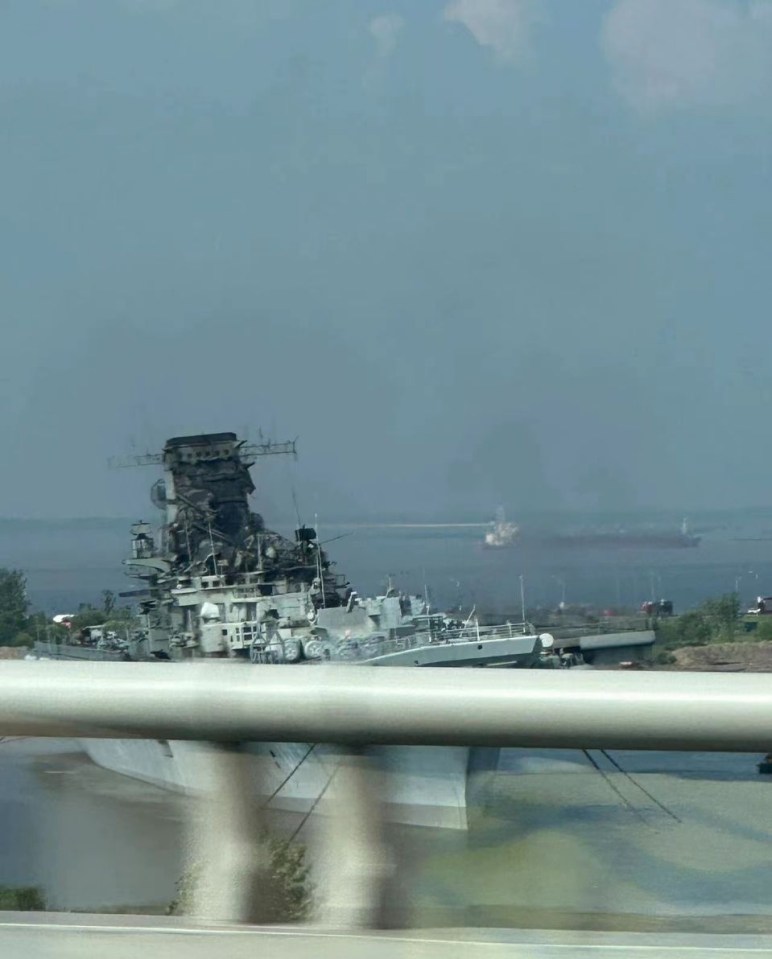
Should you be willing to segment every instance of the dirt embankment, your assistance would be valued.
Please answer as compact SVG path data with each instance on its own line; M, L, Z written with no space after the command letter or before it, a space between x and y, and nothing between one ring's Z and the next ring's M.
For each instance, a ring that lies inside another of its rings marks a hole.
M30 651L25 647L8 647L0 646L0 660L5 660L22 659Z
M684 647L673 652L675 662L663 668L673 670L737 672L772 672L772 642L737 642L695 647Z

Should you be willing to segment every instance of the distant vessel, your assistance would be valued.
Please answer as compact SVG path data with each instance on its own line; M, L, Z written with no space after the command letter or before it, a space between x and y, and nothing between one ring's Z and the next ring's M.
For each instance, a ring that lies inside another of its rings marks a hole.
M517 541L520 531L518 525L507 521L503 507L499 507L496 512L495 519L490 525L489 530L485 533L483 543L484 548L495 549L507 548L513 546Z
M700 544L701 537L689 532L687 520L683 520L680 529L672 530L646 528L627 528L618 526L608 529L590 529L562 532L552 532L545 530L523 530L516 524L507 520L503 508L500 507L484 536L483 547L487 549L506 549L518 544L558 548L613 549L663 549L694 548Z
M700 544L701 537L690 533L685 518L679 530L631 529L620 527L607 530L599 530L579 531L571 533L546 535L540 540L543 544L558 547L653 549L695 548Z

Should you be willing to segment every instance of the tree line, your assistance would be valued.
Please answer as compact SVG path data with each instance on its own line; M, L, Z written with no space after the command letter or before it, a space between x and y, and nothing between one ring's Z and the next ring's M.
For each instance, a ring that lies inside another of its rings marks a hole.
M61 624L54 624L45 612L32 610L27 591L26 575L19 569L0 568L0 646L21 647L31 647L36 640L61 641L90 626L103 625L109 630L119 631L125 628L131 617L131 609L118 606L115 594L109 590L102 591L102 605L81 604L72 618L69 628Z
M717 598L706 600L697 607L676 617L658 619L655 624L657 656L660 662L673 662L672 651L681 648L742 641L759 642L772 642L772 616L743 616L738 595L733 592Z

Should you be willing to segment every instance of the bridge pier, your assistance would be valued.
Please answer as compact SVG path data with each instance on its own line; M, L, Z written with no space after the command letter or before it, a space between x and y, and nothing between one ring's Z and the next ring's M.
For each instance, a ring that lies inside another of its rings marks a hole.
M395 860L386 835L383 812L384 774L372 761L365 749L351 749L341 754L340 763L333 774L326 796L324 812L315 825L322 833L319 839L320 879L315 916L316 923L330 929L383 928L388 924L388 888L395 871Z
M274 907L281 892L275 886L264 810L255 799L254 768L237 744L207 744L201 753L201 779L211 786L191 807L189 869L193 885L192 914L199 920L232 923L264 924L275 921ZM387 835L383 812L385 774L371 759L367 750L351 748L342 752L311 824L314 833L310 845L318 860L315 871L314 918L317 925L337 929L385 928L394 925L400 896L395 884L396 862Z
M272 885L271 862L262 810L254 801L254 779L248 768L247 759L236 744L209 744L201 751L202 780L211 786L199 800L191 804L191 859L189 867L193 883L193 915L201 919L220 922L261 924L271 921Z

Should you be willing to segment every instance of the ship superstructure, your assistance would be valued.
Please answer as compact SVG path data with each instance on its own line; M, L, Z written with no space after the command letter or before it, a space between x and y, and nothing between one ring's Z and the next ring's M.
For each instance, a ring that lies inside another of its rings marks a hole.
M383 596L360 598L343 575L336 573L313 528L300 525L291 540L267 528L262 517L250 509L249 497L255 488L249 471L254 462L250 449L231 432L174 438L166 443L161 459L165 475L152 488L153 500L162 511L160 536L148 522L132 526L132 552L126 563L131 574L144 582L140 622L128 651L131 658L183 659L205 657L241 657L257 663L288 663L342 660L400 663L400 653L430 645L455 647L420 657L417 662L467 664L468 658L459 645L483 640L476 660L523 664L538 655L539 641L524 625L480 629L476 621L463 623L432 612L426 597L405 595L390 584ZM276 447L264 443L261 450L274 452Z
M159 538L150 524L142 522L132 526L132 554L126 561L130 574L144 581L148 596L141 602L142 629L136 653L161 658L245 656L254 660L297 661L313 637L318 611L337 608L349 602L353 594L344 577L335 574L312 528L299 526L292 541L266 528L262 516L250 509L249 497L255 488L249 471L254 462L251 449L231 432L174 438L166 443L162 456L164 475L152 488L153 500L163 513ZM267 443L261 449L275 451Z

